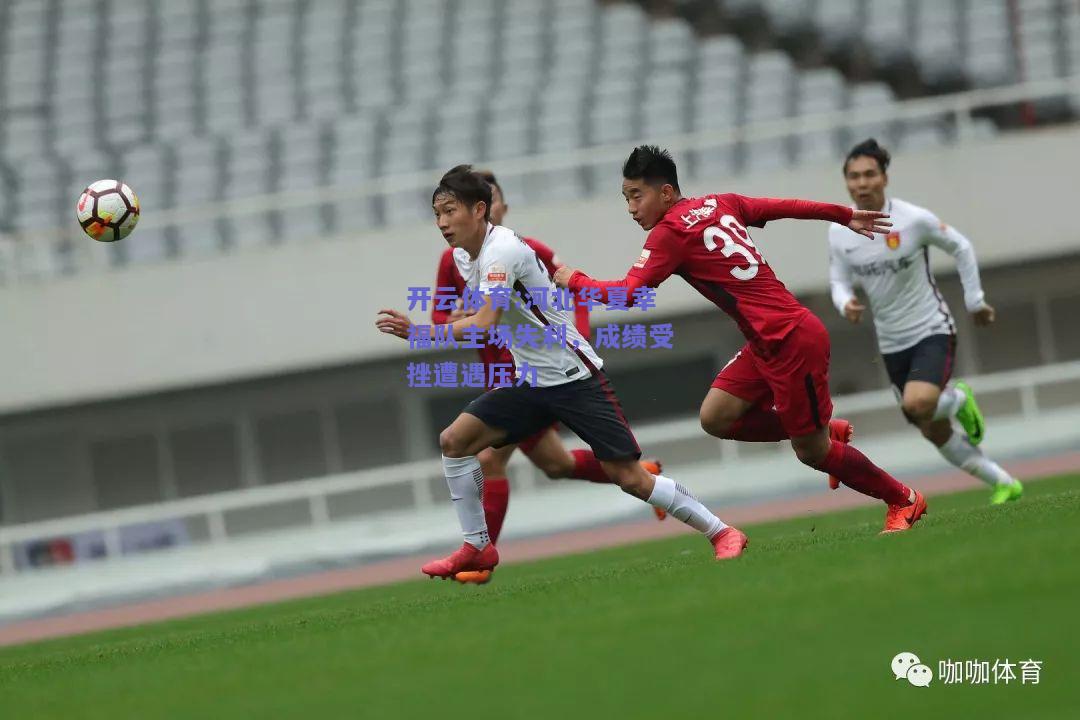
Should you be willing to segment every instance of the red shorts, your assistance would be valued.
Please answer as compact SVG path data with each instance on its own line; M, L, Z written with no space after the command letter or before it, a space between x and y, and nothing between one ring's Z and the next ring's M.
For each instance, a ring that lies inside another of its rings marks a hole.
M711 385L753 404L766 407L774 406L785 430L792 437L810 434L826 426L831 418L833 408L828 386L828 372L830 357L830 341L826 328L814 314L808 313L779 344L775 353L767 359L755 354L748 342L720 372Z

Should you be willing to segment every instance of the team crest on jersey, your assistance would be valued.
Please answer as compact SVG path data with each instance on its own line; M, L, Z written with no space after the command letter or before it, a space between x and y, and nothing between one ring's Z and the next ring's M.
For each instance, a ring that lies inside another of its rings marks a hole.
M900 235L898 231L891 231L886 238L886 243L887 247L891 250L895 250L899 247L900 243Z
M497 264L493 264L489 269L486 277L488 282L505 282L507 278L506 270L504 266Z
M633 267L641 269L644 268L652 252L648 249L643 249L638 259L634 264Z

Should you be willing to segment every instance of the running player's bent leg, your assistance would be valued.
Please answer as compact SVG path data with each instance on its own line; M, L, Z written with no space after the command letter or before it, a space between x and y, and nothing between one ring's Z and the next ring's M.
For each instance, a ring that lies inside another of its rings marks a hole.
M500 441L505 437L505 431L490 426L471 414L462 413L439 435L440 447L442 451L444 471L451 497L466 542L480 550L491 542L482 504L484 489L484 476L476 454L482 449Z
M718 543L722 541L720 534L727 527L686 489L662 474L652 475L639 464L640 449L609 381L601 371L552 395L552 410L559 420L590 446L607 474L623 491L673 515L704 534L714 542L718 558L723 556ZM742 544L732 556L741 551Z
M932 443L949 463L992 487L1011 485L1017 482L1007 471L988 457L962 433L953 432L952 419L965 403L967 396L960 388L946 386L952 362L951 353L952 344L944 345L934 337L916 346L917 358L907 370L907 374L894 380L897 384L904 380L901 404L906 417L917 424L924 437Z
M443 455L444 470L451 497L465 540L462 547L447 557L434 560L422 566L421 571L430 577L450 578L464 572L493 570L499 562L498 552L490 540L482 502L484 494L484 476L476 455L484 448L491 446L499 447L517 442L551 423L554 419L545 407L541 390L530 386L513 386L489 391L471 401L453 423L440 434L440 445Z
M829 336L820 320L811 314L806 316L791 332L771 358L758 361L759 368L768 381L777 404L777 411L791 438L792 447L800 461L831 476L860 493L881 499L892 506L905 506L914 501L914 493L849 444L830 440L829 425L833 408L828 385L829 351Z
M789 437L772 405L772 393L755 362L749 343L741 349L721 371L713 382L700 408L699 417L702 428L711 435L722 438L750 442L775 442Z

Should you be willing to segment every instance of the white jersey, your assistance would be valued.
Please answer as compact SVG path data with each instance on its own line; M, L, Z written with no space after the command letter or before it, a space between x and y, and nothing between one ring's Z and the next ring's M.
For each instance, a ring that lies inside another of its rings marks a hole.
M973 247L967 238L942 222L931 211L899 199L887 199L884 209L890 216L892 231L887 235L878 235L872 240L840 225L830 224L828 232L830 251L830 280L833 303L841 314L848 301L854 298L853 285L858 284L865 290L873 313L880 351L884 353L899 352L934 334L955 334L955 322L930 270L928 254L931 244L956 257L967 310L973 312L983 306L984 297Z
M516 365L516 375L520 377L523 364L536 368L536 385L542 387L554 386L590 377L590 365L598 370L604 363L588 342L577 330L571 313L555 307L554 299L557 291L546 268L529 245L508 228L490 224L476 260L472 260L466 250L457 247L453 253L455 264L468 287L488 294L492 288L506 287L523 298L531 299L530 291L540 288L547 288L547 299L537 297L531 304L513 299L503 312L498 324L509 326L516 338L516 328L521 325L534 325L540 338L536 345L512 343L510 349ZM545 327L565 328L566 344L544 343Z

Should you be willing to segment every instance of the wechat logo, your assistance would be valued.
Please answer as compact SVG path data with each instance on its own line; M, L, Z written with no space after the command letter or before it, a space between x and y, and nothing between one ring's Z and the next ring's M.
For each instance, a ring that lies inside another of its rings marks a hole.
M891 662L891 668L896 680L907 679L911 685L919 687L928 687L933 679L933 673L927 665L922 664L918 656L910 652L901 652L894 656Z

